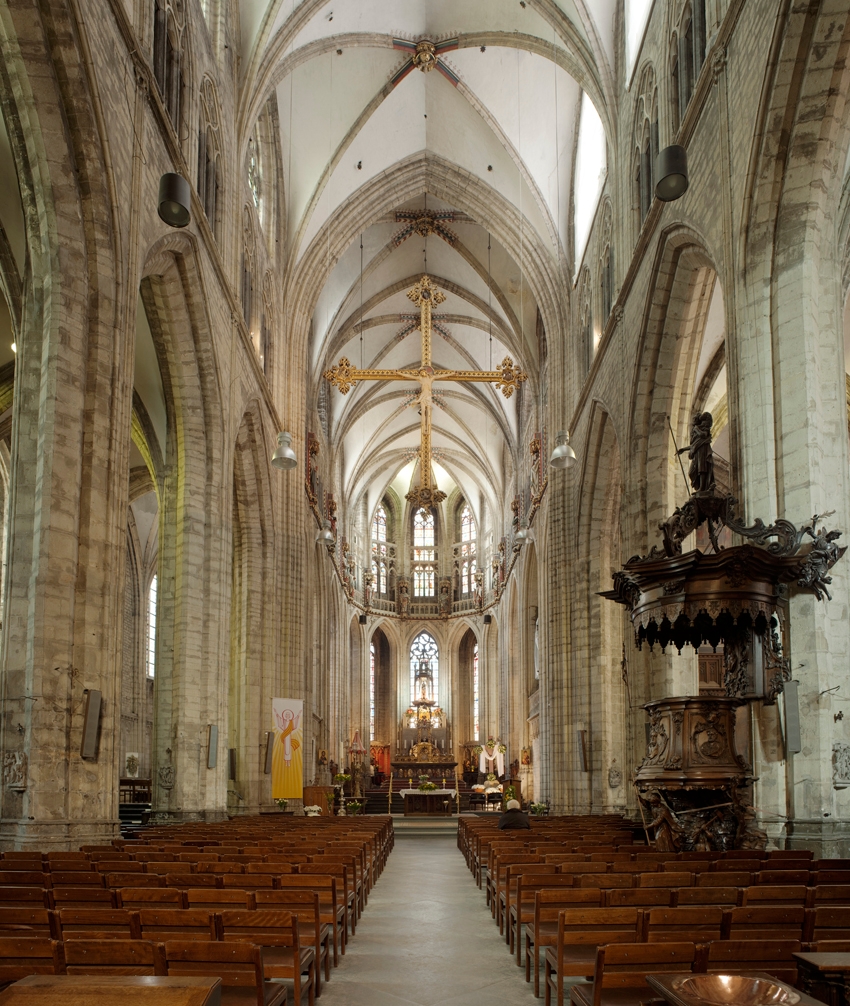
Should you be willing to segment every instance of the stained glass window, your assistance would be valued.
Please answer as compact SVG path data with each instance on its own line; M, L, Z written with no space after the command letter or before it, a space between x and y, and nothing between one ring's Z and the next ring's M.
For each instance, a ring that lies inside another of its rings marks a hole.
M379 595L386 596L388 589L387 583L388 569L386 559L388 552L387 543L387 515L383 506L379 506L375 513L372 524L372 552L373 556L372 571L374 578L374 590Z
M461 581L461 590L464 595L469 595L474 591L475 583L475 576L477 569L476 562L474 558L462 564Z
M147 614L147 635L146 666L147 676L151 678L155 677L156 645L157 603L158 577L154 575L149 586Z
M435 592L436 571L435 566L436 559L435 540L435 518L433 512L422 508L415 513L413 523L413 536L414 540L413 559L414 597L421 597L433 596Z
M432 683L431 697L438 701L439 661L439 653L436 641L428 632L423 631L413 641L410 652L410 678L411 702L418 697L415 693L414 682L417 673L423 662L427 664L432 676Z
M374 541L383 542L387 541L387 518L385 510L383 506L379 506L375 513L373 525L372 537Z
M461 515L461 542L473 542L476 536L474 520L469 506L464 506Z

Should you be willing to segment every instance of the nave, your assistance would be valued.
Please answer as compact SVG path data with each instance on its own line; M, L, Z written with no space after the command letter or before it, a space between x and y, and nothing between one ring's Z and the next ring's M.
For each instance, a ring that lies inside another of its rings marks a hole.
M509 1006L534 1003L533 987L524 983L523 974L494 933L485 899L467 870L453 834L405 836L399 828L393 852L370 899L370 909L349 948L344 961L322 993L322 1006L478 1006L483 999Z

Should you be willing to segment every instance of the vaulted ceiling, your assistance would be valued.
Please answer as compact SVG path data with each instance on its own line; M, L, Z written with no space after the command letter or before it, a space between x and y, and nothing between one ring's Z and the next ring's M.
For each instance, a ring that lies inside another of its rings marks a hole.
M308 365L315 402L322 398L322 372L344 355L361 367L406 368L419 363L419 334L408 319L415 310L404 294L426 269L445 293L434 334L434 366L488 370L510 355L530 376L521 393L539 399L538 312L552 326L553 300L567 302L576 244L572 210L578 136L594 118L602 149L583 167L589 194L575 200L585 207L598 196L605 170L605 135L613 142L614 0L241 0L242 135L247 135L268 97L276 94L283 166L287 277L296 276L301 261L321 263L315 280ZM506 400L490 386L449 384L438 386L433 442L440 489L457 484L474 505L485 497L497 512L504 508L518 451L520 394ZM419 443L419 416L409 405L415 385L392 382L359 385L345 396L331 389L327 403L328 431L344 497L354 503L366 492L370 510L384 486L410 480L410 456ZM398 211L452 212L448 235L404 235ZM385 199L370 202L357 234L343 252L333 251L332 234L378 186ZM422 184L418 191L402 191L396 180L405 168L426 159L431 178L450 179L451 185ZM410 45L424 39L438 44L440 66L426 73L410 67ZM548 301L541 302L544 273L548 278Z

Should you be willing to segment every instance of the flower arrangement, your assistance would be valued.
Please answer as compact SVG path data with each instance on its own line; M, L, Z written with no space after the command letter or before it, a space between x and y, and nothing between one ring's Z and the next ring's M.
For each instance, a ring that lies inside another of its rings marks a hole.
M516 788L512 785L508 785L504 791L504 799L507 803L507 801L516 799Z
M333 778L333 780L336 785L343 786L351 779L350 774L342 773L337 773Z
M491 749L496 748L500 753L504 754L506 751L506 745L502 743L497 743L497 740L491 736L489 736L486 743L486 747Z
M420 792L428 792L436 790L437 788L436 784L430 781L427 775L420 775L418 788Z
M357 800L348 800L346 804L347 813L354 815L358 814L363 806L363 803Z
M278 807L281 811L286 811L288 804L287 799L276 799L275 802Z
M322 808L317 805L309 805L304 807L304 812L306 816L312 817L321 816L322 812Z
M494 784L498 782L498 778L495 773L487 773L486 778L486 782L489 784Z
M533 816L543 816L547 808L545 803L539 802L533 802L528 806Z

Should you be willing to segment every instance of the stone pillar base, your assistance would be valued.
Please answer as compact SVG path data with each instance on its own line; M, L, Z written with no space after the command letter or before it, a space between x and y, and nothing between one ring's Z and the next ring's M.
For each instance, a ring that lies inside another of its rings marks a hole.
M77 851L81 845L98 844L109 845L114 838L120 837L120 821L61 821L41 822L22 820L7 819L0 821L0 850Z
M843 858L850 857L850 820L819 819L797 819L786 822L786 849L807 849L812 851L815 859L822 858Z

